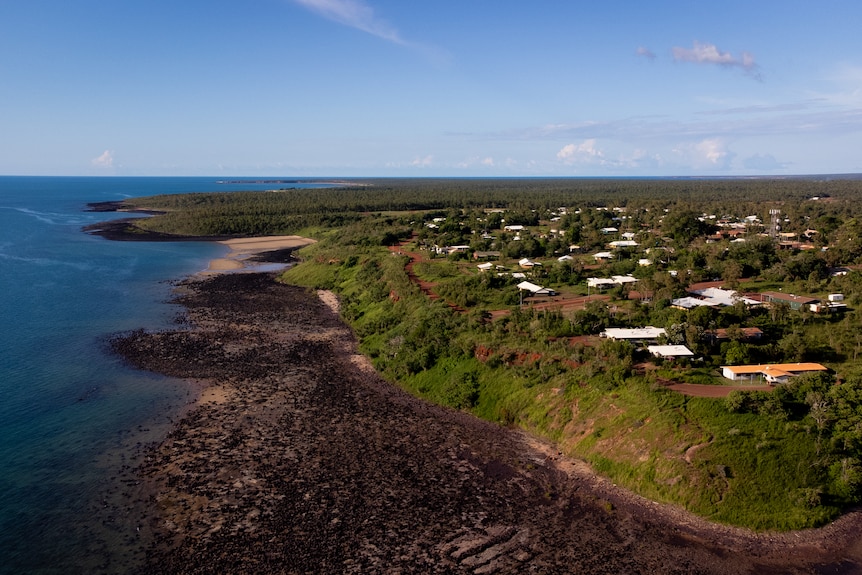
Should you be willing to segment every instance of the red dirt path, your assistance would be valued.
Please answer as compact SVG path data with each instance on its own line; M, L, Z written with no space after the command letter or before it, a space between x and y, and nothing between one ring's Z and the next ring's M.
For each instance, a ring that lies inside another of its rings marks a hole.
M682 383L668 383L667 388L685 395L696 397L723 398L729 395L731 391L737 390L744 391L771 391L771 387L767 385L759 386L721 385L705 385ZM564 312L584 309L587 303L591 301L610 301L610 296L597 294L588 296L573 297L569 296L556 296L530 300L524 303L529 307L538 311L551 310ZM405 265L405 270L411 282L415 283L430 299L435 300L441 299L439 295L434 291L435 283L422 280L412 271L415 264L427 259L422 254L404 249L408 241L401 244L389 247L389 252L408 256L411 260ZM493 319L510 314L510 310L494 310L489 313ZM705 282L697 287L717 287L724 282ZM447 302L450 307L462 312L467 311L454 304Z
M551 310L565 312L580 310L584 309L586 304L591 301L610 301L610 296L597 294L588 296L557 296L538 298L531 298L523 303L527 306L538 311ZM391 253L409 256L410 260L405 266L405 270L411 282L415 284L432 300L443 299L434 291L435 283L422 280L415 273L413 269L416 263L428 260L420 253L407 250L406 246L409 240L388 248ZM509 314L511 310L491 310L491 317L495 319ZM446 302L450 307L462 312L467 311L452 303Z
M772 387L767 385L755 386L745 385L747 386L733 385L706 385L682 383L666 386L670 389L689 396L713 398L723 398L730 394L730 392L735 390L744 391L771 391Z

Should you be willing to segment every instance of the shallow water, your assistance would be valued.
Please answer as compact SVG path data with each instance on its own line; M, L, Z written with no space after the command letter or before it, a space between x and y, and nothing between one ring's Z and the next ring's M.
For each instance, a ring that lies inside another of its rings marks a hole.
M3 551L0 573L123 573L133 569L147 535L138 530L137 513L129 507L135 488L130 470L146 445L163 437L172 420L193 395L184 383L131 369L106 351L106 340L112 333L139 328L155 329L169 325L180 310L169 303L172 281L206 269L209 260L226 254L227 247L207 242L150 243L110 241L81 232L83 226L125 215L85 212L86 203L163 193L265 189L273 185L218 184L216 178L90 178L0 177L0 458L0 547Z

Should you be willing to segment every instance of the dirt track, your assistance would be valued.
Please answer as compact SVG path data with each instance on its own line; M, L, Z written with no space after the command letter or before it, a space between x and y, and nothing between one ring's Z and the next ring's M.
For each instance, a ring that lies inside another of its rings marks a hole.
M772 391L772 387L768 385L762 385L758 386L750 385L708 385L681 383L666 386L670 389L686 395L697 397L720 398L726 397L733 391Z
M582 463L559 457L551 446L513 431L416 400L382 380L356 355L352 334L316 296L301 289L277 284L264 273L216 276L185 288L184 302L194 329L154 334L134 333L114 341L115 349L139 366L177 376L209 380L208 401L189 413L140 470L150 490L152 516L148 524L158 541L149 551L147 573L718 573L852 573L860 571L860 517L852 514L826 529L798 534L762 535L711 525L678 510L646 502L591 475Z

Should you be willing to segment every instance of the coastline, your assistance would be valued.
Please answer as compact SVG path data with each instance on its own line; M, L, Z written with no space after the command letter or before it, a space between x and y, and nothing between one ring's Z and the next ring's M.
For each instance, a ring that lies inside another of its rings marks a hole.
M517 573L538 566L541 572L639 573L852 572L862 566L861 514L853 511L827 527L802 532L761 534L710 523L677 508L644 500L595 475L584 463L561 457L552 446L523 434L418 400L380 378L358 352L353 334L337 317L337 297L276 283L272 273L220 274L214 272L185 282L178 302L186 307L191 330L129 335L115 340L115 350L141 368L208 383L199 400L140 469L153 503L148 525L158 541L149 551L149 566L162 572L205 573L218 571L356 573L403 571ZM239 242L232 247L242 259L250 244Z
M262 260L271 261L271 259L261 258L262 254L276 252L287 254L295 250L317 242L312 239L294 235L287 236L272 236L225 239L217 242L231 249L225 256L210 261L207 272L214 273L247 269Z

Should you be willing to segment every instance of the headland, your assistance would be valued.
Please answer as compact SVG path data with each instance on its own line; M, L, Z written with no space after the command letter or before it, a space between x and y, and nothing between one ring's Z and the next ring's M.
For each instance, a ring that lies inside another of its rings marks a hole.
M158 333L137 332L114 339L113 349L140 368L206 383L205 395L162 444L153 450L139 471L149 494L149 516L144 524L155 536L146 568L163 573L524 573L797 573L856 572L862 566L859 533L860 515L854 511L823 529L783 534L757 533L708 523L677 508L645 501L596 476L582 463L561 456L553 447L516 431L416 399L379 377L357 350L353 334L331 308L335 300L277 282L273 273L213 274L182 282L177 300L188 310L184 328Z

